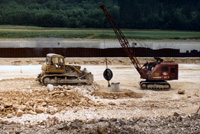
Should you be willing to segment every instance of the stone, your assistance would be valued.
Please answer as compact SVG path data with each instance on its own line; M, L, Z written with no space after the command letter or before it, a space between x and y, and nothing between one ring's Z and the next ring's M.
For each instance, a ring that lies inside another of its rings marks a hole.
M121 102L120 105L126 105L126 103L125 102Z
M18 110L19 109L19 105L17 104L13 104L13 109Z
M117 105L113 102L110 102L107 104L112 105Z
M25 111L26 107L25 105L20 105L19 108L20 110Z
M183 118L180 116L177 118L177 121L181 122Z
M40 105L45 106L48 104L45 102L44 102Z
M112 122L116 122L117 120L117 118L111 118L110 121Z
M28 114L36 115L37 113L33 111L29 111Z
M80 104L82 105L86 105L87 103L87 101L83 98L81 98Z
M101 102L100 102L95 105L97 106L103 106L105 105Z
M73 105L69 102L66 102L66 106L71 106Z
M97 121L102 122L108 121L107 120L107 119L103 117L102 117Z
M8 98L3 98L3 102L9 102Z
M48 107L46 110L46 113L50 113L50 109Z
M33 101L29 101L28 104L30 106L34 106L34 102Z
M44 111L44 109L40 107L37 107L35 110L36 113L43 113Z
M81 123L79 123L73 122L72 124L71 122L71 126L70 124L71 129L76 129L81 128L82 124L81 126Z
M73 113L77 113L78 111L79 110L74 110Z
M61 89L64 88L60 85L56 86Z
M37 99L37 101L36 99L37 103L43 103L44 101L44 99Z
M52 84L48 84L47 86L47 90L50 92L54 90L54 86Z
M173 115L177 117L181 114L178 113L176 112L175 111Z
M4 104L4 108L7 108L12 107L13 104L9 102L8 102Z
M23 111L22 110L18 110L17 113L17 117L21 117L23 115Z
M59 91L53 91L48 94L51 96L56 96L60 95L61 92Z
M4 111L4 106L0 106L0 111Z
M53 115L56 113L54 109L50 109L50 114Z
M11 114L7 114L7 118L12 118L13 115Z
M62 93L61 92L60 97L64 97L65 95L66 94Z
M178 94L185 94L185 90L183 89L179 89L178 92Z

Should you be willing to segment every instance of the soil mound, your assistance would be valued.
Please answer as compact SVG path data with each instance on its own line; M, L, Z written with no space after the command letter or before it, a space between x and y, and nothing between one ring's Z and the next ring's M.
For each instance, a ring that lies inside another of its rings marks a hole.
M90 95L98 96L105 99L112 99L127 98L142 98L142 94L133 92L133 91L126 89L122 89L122 91L120 92L110 92L108 88L102 88L104 89L100 89L95 91Z

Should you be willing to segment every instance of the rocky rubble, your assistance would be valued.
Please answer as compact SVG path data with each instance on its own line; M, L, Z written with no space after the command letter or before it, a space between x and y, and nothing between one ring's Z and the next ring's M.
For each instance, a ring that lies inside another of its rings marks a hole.
M66 133L70 133L68 134L75 133L88 133L105 134L110 133L129 134L136 133L153 134L157 134L164 133L162 134L175 133L183 133L187 134L196 133L200 133L200 114L194 114L188 115L176 113L172 116L166 117L161 117L139 118L121 119L113 118L109 119L101 118L97 120L84 121L82 120L77 120L60 123L58 119L56 118L48 118L47 120L36 126L20 126L19 124L6 122L7 121L0 121L0 127L1 125L0 133L5 132L5 130L9 133L30 133L28 134L37 133L59 133L57 134ZM14 128L16 129L11 129Z
M11 118L15 116L20 117L24 115L22 114L30 114L34 115L44 113L50 114L52 115L68 107L85 106L91 106L95 104L91 99L87 97L90 93L97 89L99 85L95 84L91 86L79 86L81 87L73 86L58 86L54 87L51 91L47 90L43 90L15 91L14 90L10 91L0 91L0 101L1 99L0 108L0 116L1 118L8 117L6 118Z

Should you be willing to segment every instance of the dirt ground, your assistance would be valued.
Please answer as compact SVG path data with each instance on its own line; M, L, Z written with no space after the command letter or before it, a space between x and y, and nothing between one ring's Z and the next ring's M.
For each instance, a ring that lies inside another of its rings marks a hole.
M59 86L55 86L53 91L48 91L46 87L39 84L35 79L41 70L41 64L44 62L44 58L0 58L0 127L1 125L0 133L4 133L8 132L15 133L158 133L161 131L164 133L200 133L200 116L198 110L200 106L200 58L164 58L167 60L172 60L179 63L179 80L169 82L172 88L168 90L141 90L139 86L140 78L138 73L130 62L128 58L108 58L109 62L109 67L113 72L113 78L110 82L120 82L122 92L109 92L107 86L107 82L103 77L103 72L105 69L105 58L69 58L65 61L74 64L80 64L84 68L93 73L95 82L91 85L73 86L69 85ZM143 63L147 60L153 60L150 58L138 58ZM178 94L178 90L185 90L184 94Z

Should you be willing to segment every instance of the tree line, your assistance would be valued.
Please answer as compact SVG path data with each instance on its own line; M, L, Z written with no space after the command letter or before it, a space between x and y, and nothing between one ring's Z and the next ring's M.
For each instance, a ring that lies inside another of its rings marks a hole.
M101 9L97 7L101 4L105 4L108 10L117 23L121 28L142 29L163 29L186 30L200 30L200 0L103 0L99 1L95 0L25 0L0 0L0 25L26 25L46 27L58 27L81 28L109 28L110 26L105 16L101 10Z

